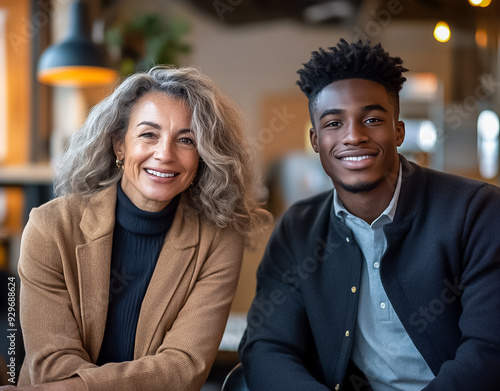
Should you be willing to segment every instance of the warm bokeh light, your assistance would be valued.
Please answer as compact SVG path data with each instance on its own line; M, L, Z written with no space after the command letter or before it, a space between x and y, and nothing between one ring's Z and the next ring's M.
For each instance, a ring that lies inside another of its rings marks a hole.
M449 25L445 22L441 21L436 24L434 31L434 38L439 42L443 43L448 42L451 36L451 33Z
M487 32L483 29L478 29L475 34L475 40L477 45L483 48L485 48L487 47L488 39Z
M491 4L492 0L469 0L469 2L472 6L481 7L487 7Z
M435 73L419 72L407 76L407 80L404 85L404 87L400 95L402 98L412 100L412 99L427 100L429 101L435 99L438 93L439 86L439 82Z
M38 75L38 80L42 83L53 85L71 87L82 87L103 85L107 85L116 82L119 76L117 72L114 70L106 68L79 66L70 66L66 67L52 68L40 71Z

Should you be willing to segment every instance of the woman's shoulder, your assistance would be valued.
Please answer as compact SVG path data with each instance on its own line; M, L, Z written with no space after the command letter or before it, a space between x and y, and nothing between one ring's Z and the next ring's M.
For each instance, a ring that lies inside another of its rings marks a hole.
M116 194L116 186L112 186L91 195L79 194L71 194L58 197L32 210L29 217L29 223L53 228L58 227L65 227L72 226L80 222L87 210L92 209L100 209L100 205L108 203L114 205Z
M70 195L60 196L38 207L32 209L29 216L29 222L39 224L44 223L51 224L55 224L58 222L81 214L81 210L88 201L88 197L81 195L76 195L72 194Z
M203 213L193 206L193 202L188 195L183 194L179 203L178 212L180 211L185 229L187 228L196 232L200 235L200 241L222 242L225 243L239 246L243 246L244 240L244 236L231 226L221 227L211 220Z

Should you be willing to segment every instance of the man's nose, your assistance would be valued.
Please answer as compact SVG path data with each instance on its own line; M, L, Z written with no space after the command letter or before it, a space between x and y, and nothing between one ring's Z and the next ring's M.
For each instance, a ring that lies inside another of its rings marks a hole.
M365 127L361 123L357 122L350 122L345 128L345 132L343 140L344 144L352 144L356 145L367 141L368 138Z

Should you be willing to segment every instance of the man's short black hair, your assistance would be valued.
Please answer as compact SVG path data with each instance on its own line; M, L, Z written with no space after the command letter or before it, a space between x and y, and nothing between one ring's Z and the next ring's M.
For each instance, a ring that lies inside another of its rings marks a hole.
M369 42L348 43L342 38L336 47L329 47L327 51L320 49L312 53L311 58L298 73L300 78L297 83L302 91L309 99L309 107L312 115L312 109L318 95L325 87L336 81L355 78L364 79L376 82L384 86L390 97L394 102L397 114L399 111L399 93L406 78L401 74L409 70L402 66L403 60L399 57L392 57L382 47L380 43L372 47Z

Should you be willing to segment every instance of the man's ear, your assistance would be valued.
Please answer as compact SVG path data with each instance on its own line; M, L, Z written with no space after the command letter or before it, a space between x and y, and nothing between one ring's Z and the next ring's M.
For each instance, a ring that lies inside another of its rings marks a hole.
M405 125L403 121L398 121L396 125L396 143L398 147L403 143L405 136Z
M313 150L317 153L319 152L318 139L318 138L316 130L312 127L311 129L310 127L310 140Z

